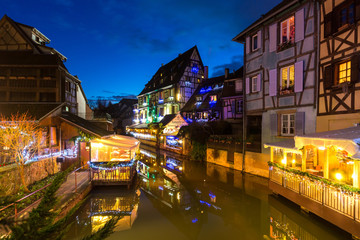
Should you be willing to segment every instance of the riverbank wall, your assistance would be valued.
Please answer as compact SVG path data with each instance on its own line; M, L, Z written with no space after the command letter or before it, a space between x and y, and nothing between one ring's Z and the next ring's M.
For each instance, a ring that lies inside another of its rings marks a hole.
M25 165L24 171L25 181L27 185L29 185L46 177L55 173L59 172L60 168L60 164L56 162L56 157L51 157L53 158L48 158L33 162ZM18 192L22 184L21 182L20 171L17 165L14 162L14 164L0 168L0 196L5 196L12 195Z

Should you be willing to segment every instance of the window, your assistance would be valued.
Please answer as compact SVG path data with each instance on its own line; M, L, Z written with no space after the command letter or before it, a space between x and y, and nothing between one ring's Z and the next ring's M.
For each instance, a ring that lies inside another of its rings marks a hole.
M340 14L337 16L340 17L340 18L338 22L339 23L338 28L340 28L346 25L354 23L354 3L345 6L340 9Z
M291 17L282 22L281 23L281 30L280 34L281 34L280 38L280 42L281 44L290 42L292 43L294 42L295 32L294 16Z
M258 79L257 78L259 77L255 76L251 78L251 91L252 93L257 92L257 81Z
M351 62L350 60L339 64L338 67L338 84L344 83L346 82L350 82L351 80Z
M201 102L202 100L202 96L197 96L196 99L197 102Z
M236 113L242 113L242 109L243 101L241 100L236 100Z
M353 1L345 1L341 4L334 8L334 10L325 16L324 17L324 37L327 37L337 32L346 28L350 25L356 22L354 21L360 18L356 15L356 10L359 6L357 1L351 0Z
M217 95L213 95L211 96L210 97L210 102L217 102Z
M65 90L66 92L70 92L71 87L70 86L70 82L69 81L65 81Z
M284 136L290 136L294 135L295 131L295 114L293 113L289 114L281 114L281 135Z
M252 36L252 42L251 47L252 45L252 51L254 51L258 49L258 38L257 34L256 34Z
M294 84L294 65L292 65L282 68L281 69L281 82L280 86L282 91L285 90L293 90Z

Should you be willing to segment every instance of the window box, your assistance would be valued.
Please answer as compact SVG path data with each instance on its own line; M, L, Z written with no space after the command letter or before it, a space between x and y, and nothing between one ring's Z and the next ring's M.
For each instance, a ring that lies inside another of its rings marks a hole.
M291 41L288 41L284 42L279 45L278 46L278 52L285 50L294 46L295 44L295 43Z
M294 93L294 86L287 88L282 88L279 93L281 95L286 95Z

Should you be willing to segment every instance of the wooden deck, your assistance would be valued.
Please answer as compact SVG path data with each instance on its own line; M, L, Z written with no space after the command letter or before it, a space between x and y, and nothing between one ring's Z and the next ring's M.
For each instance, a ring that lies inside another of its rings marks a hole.
M133 182L137 174L136 169L136 165L134 164L133 166L125 167L118 167L114 169L96 169L90 168L90 178L93 186L104 186L106 185L111 186L116 186L123 185L130 186Z

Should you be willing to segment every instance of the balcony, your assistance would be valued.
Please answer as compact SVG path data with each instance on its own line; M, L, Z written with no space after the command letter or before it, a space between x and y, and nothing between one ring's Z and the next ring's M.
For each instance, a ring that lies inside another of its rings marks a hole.
M275 192L294 202L307 210L336 225L346 231L356 236L360 236L360 206L359 202L360 196L358 189L352 187L344 184L339 184L324 178L296 170L283 167L273 163L269 163L270 167L269 169L270 175L269 188Z

